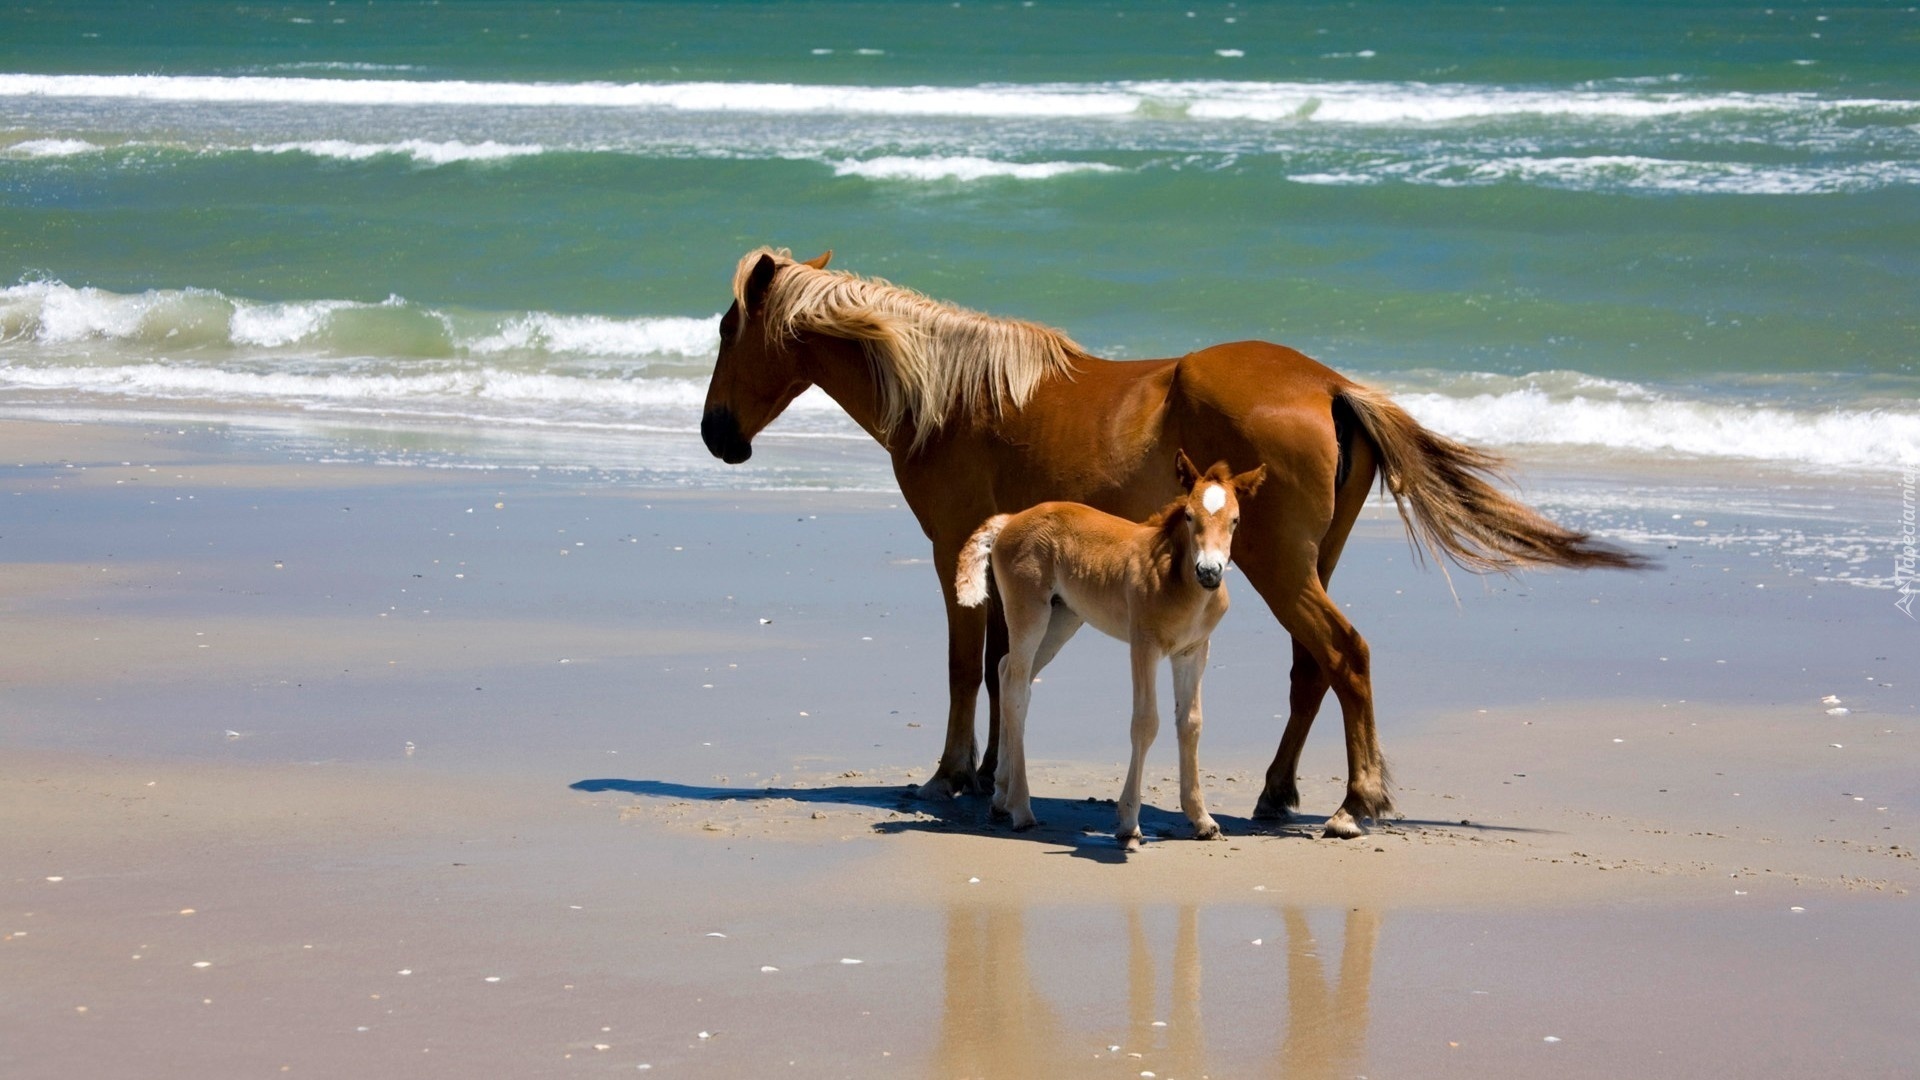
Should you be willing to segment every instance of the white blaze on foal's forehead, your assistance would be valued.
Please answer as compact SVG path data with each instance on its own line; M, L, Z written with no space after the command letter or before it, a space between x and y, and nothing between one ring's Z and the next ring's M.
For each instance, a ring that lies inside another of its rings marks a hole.
M1227 494L1224 487L1216 484L1207 486L1202 495L1202 504L1205 510L1211 514L1220 512L1227 502Z

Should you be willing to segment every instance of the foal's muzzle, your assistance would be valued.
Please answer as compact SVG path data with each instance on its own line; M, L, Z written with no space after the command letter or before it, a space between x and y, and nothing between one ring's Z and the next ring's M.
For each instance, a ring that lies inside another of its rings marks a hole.
M729 464L738 464L748 460L752 453L751 444L742 433L737 419L730 409L722 406L707 410L702 417L701 432L704 443L712 454Z
M1195 574L1197 582L1204 588L1210 590L1216 589L1221 585L1223 578L1223 568L1205 565L1196 565Z

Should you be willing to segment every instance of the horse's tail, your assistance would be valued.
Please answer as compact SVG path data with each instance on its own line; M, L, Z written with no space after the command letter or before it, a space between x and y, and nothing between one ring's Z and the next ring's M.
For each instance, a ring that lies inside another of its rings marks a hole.
M1372 444L1381 463L1381 483L1393 495L1410 536L1436 557L1443 554L1467 570L1508 572L1531 566L1639 569L1650 564L1643 557L1596 542L1588 534L1560 526L1487 482L1489 477L1505 479L1505 462L1500 456L1445 438L1426 429L1382 392L1350 383L1334 392L1336 427L1343 427L1339 413L1344 406Z
M959 557L955 583L957 603L967 607L978 607L987 600L991 573L990 553L995 542L1012 515L1002 514L991 517L974 532L963 547Z

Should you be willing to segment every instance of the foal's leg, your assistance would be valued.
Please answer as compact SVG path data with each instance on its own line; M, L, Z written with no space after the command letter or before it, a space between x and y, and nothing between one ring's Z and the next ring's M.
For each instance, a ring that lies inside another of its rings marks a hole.
M1050 615L1047 596L1030 596L1013 584L1003 596L1008 628L1008 650L1000 665L1001 703L1000 752L995 772L992 811L1007 813L1015 830L1025 830L1038 824L1032 811L1024 751L1024 729L1029 707L1035 660L1049 631Z
M1204 640L1190 650L1172 655L1176 729L1179 751L1179 778L1182 809L1193 825L1196 839L1206 840L1220 838L1220 828L1207 811L1198 773L1197 750L1202 724L1200 690L1210 642Z
M1142 842L1139 818L1142 799L1141 790L1145 756L1157 733L1158 719L1155 679L1159 653L1148 641L1136 640L1131 643L1131 664L1134 698L1131 732L1132 750L1129 769L1118 806L1119 826L1115 837L1126 850L1137 850Z
M1034 659L1032 670L1036 676L1052 661L1063 646L1084 624L1084 620L1070 608L1059 602L1051 606L1051 614L1046 631Z

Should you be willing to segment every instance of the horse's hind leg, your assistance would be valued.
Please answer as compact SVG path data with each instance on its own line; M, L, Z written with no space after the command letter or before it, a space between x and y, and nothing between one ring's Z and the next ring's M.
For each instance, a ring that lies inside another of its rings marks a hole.
M1370 674L1370 651L1364 639L1339 612L1315 578L1299 591L1281 620L1311 654L1327 678L1342 708L1348 763L1347 793L1339 810L1327 820L1326 836L1348 838L1363 834L1360 820L1378 819L1391 810L1384 759L1378 746Z
M1210 643L1203 641L1187 652L1174 654L1172 658L1176 729L1179 754L1179 778L1182 809L1193 826L1195 839L1206 840L1220 838L1220 828L1207 810L1199 777L1197 750L1202 724L1200 691Z
M1340 809L1327 821L1326 836L1349 837L1361 834L1360 820L1382 816L1391 808L1385 766L1379 750L1375 731L1368 645L1327 596L1312 557L1297 557L1304 545L1279 545L1270 549L1250 547L1242 566L1249 580L1333 690L1341 705L1347 744L1348 774L1347 794ZM1302 692L1316 705L1319 697L1310 683ZM1289 762L1275 762L1291 777ZM1283 743L1282 758L1289 751Z
M1256 819L1285 821L1299 805L1297 778L1305 741L1330 687L1330 681L1310 651L1297 639L1293 640L1288 721L1274 759L1267 770L1264 785L1253 815ZM1338 488L1332 520L1316 546L1315 567L1323 591L1327 586L1354 525L1369 496L1375 478L1376 454L1364 438L1351 438L1347 441L1348 467L1345 483Z
M1330 685L1311 653L1296 639L1292 644L1293 662L1290 674L1289 717L1275 757L1267 770L1262 791L1253 814L1255 819L1285 821L1299 805L1297 778L1300 759L1306 739Z
M985 684L988 699L987 718L987 745L979 767L972 780L971 789L977 793L989 793L993 790L999 757L1003 695L1000 674L1002 662L1008 651L1008 634L1003 603L997 588L990 588L987 609L984 668Z

